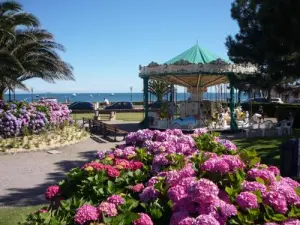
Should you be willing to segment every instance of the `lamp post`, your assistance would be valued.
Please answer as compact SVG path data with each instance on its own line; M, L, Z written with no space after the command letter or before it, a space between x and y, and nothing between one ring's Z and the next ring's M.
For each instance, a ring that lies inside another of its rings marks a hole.
M31 93L32 103L34 101L33 94L33 88L31 88Z
M130 85L131 97L131 103L132 101L132 91L133 87L131 86Z

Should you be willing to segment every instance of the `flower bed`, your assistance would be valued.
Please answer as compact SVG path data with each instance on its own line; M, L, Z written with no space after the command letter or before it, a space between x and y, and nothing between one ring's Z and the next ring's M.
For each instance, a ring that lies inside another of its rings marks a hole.
M208 225L241 224L291 225L300 223L300 199L299 194L300 184L292 179L281 177L277 167L260 164L255 151L238 151L234 144L227 140L223 140L206 133L206 130L200 129L191 135L185 135L179 130L168 130L164 132L144 130L129 134L126 138L126 144L117 146L114 151L98 152L96 160L88 163L79 168L73 168L59 185L50 186L44 195L50 202L49 207L44 208L33 214L29 215L25 224L77 224L81 225L96 224L125 224L143 225L160 224L183 225Z
M28 103L20 102L8 103L0 101L0 150L4 152L15 152L31 150L44 150L76 143L88 137L88 133L76 126L72 119L70 112L67 106L52 102Z
M53 128L62 127L73 122L70 114L70 110L65 105L52 102L32 103L28 104L24 102L20 102L8 103L0 101L0 138L6 138L19 136L23 136L31 134L39 134L42 132L53 129Z

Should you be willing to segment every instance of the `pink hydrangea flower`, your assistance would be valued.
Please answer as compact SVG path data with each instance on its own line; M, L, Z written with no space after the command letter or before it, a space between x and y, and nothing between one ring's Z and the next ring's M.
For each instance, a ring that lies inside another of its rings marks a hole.
M125 200L119 195L114 195L110 196L108 199L107 197L107 202L115 204L116 206L121 205L125 203Z
M54 186L49 186L46 191L45 193L45 197L47 200L51 200L55 197L59 195L61 191L60 192L60 187L57 185L52 185Z
M215 185L212 181L202 178L195 183L190 186L188 192L188 194L194 198L194 201L200 203L198 204L202 204L204 202L209 202L215 199L216 196L218 196L219 190L216 184Z
M244 181L242 184L242 190L244 191L248 191L252 192L255 191L259 191L264 195L266 193L267 189L265 185L255 181L251 182L247 181Z
M99 212L100 212L107 216L116 216L118 214L117 209L115 204L107 202L102 202L98 207Z
M144 188L144 186L141 182L140 184L137 184L131 187L131 189L132 191L137 193L141 192Z
M250 192L242 192L237 196L236 200L239 206L244 209L251 209L258 208L258 204L256 195Z
M269 190L271 190L275 192L277 192L284 196L288 204L291 205L297 204L300 202L300 198L296 193L294 189L285 182L280 181L272 184L269 188Z
M157 198L159 193L157 192L153 186L148 186L150 187L146 187L139 196L140 198L143 202L147 202L149 201Z
M178 225L194 225L196 220L194 220L196 219L191 217L187 217L185 218L180 221L179 221Z
M275 166L270 166L266 169L271 172L275 175L275 176L280 175L280 170Z
M86 224L87 222L94 221L98 220L99 216L99 213L96 207L93 206L88 204L86 204L79 208L78 208L74 217L75 224L76 223L80 225Z
M172 171L168 171L166 174L166 182L171 186L172 186L176 185L179 181L181 177L180 178L180 174L179 171L173 170Z
M220 224L213 216L209 215L199 215L196 219L196 220L194 225L220 225Z
M226 162L229 166L230 171L236 171L237 169L241 169L245 168L245 164L244 163L238 155L222 155L221 158L222 159Z
M182 186L178 185L171 187L168 191L168 196L170 200L174 203L178 203L181 199L187 197L186 188Z
M205 128L199 128L194 130L194 134L201 136L203 134L205 134L209 131Z
M179 174L181 178L186 178L195 176L195 170L193 168L192 164L190 163L186 165L183 169L179 171Z
M266 169L260 169L254 168L250 170L249 170L247 174L249 179L255 180L258 177L269 183L271 183L275 182L276 178L274 174L274 173L271 172Z
M230 168L227 162L218 157L216 158L210 158L202 164L201 168L200 169L207 172L220 173L228 173L230 170Z
M294 189L298 187L300 187L300 183L288 177L282 177L280 181L282 183L284 183L288 185Z
M230 200L228 195L225 191L221 190L219 190L219 192L218 197L223 201L227 203L230 203Z
M180 180L179 179L178 185L179 185L185 188L186 192L187 191L189 186L190 186L196 182L196 177L187 177L185 178L184 178Z
M273 191L269 191L264 197L264 203L270 206L276 211L280 213L281 213L285 214L288 209L287 207L287 203L285 197L281 194L277 192Z
M300 225L300 220L296 219L290 219L288 220L283 222L282 225Z
M219 211L222 216L222 217L229 218L229 217L237 215L237 210L235 206L231 204L229 204L221 200L219 202L218 200L218 205Z
M153 225L153 223L151 219L147 214L143 213L139 213L140 218L134 221L133 224L136 225Z
M180 221L181 221L189 216L189 213L186 211L182 211L180 212L176 212L172 214L171 218L170 223L169 225L178 225Z

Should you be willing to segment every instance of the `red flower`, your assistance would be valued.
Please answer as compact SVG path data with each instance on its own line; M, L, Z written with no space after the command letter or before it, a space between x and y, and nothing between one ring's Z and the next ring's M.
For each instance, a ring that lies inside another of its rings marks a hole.
M141 192L144 188L144 186L141 182L140 184L137 184L131 187L131 189L132 191L137 193Z
M120 175L120 174L119 170L116 169L110 166L106 166L108 167L106 169L109 177L119 177Z
M127 169L129 169L131 166L130 162L128 160L124 159L116 159L115 161L115 165L118 166L120 166L120 168Z
M137 161L131 161L131 165L130 166L131 168L129 169L135 170L140 169L145 165L141 162Z
M104 164L96 162L89 162L91 163L87 163L81 168L84 169L89 167L93 167L92 168L97 171L105 170L105 166L106 167Z
M60 192L60 187L57 185L52 185L54 186L49 186L46 191L45 193L45 197L47 200L51 200L55 197L59 195L61 191Z

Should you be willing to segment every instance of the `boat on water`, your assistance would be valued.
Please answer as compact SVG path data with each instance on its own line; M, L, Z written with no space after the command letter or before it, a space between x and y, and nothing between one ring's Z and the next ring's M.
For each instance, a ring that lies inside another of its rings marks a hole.
M110 96L114 96L116 94L112 93L111 92Z
M73 92L72 96L76 97L76 94L74 93Z

